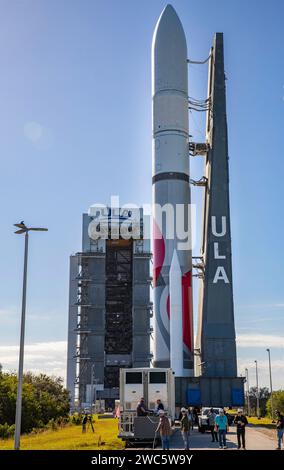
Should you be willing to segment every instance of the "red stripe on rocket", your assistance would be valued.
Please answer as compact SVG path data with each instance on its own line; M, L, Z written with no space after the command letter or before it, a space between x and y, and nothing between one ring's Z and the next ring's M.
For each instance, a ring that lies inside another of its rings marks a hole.
M187 349L192 352L192 333L191 329L192 319L192 281L191 270L183 275L182 274L176 250L175 249L169 273L169 301L170 333L170 356L171 366L177 376L184 376L183 351Z

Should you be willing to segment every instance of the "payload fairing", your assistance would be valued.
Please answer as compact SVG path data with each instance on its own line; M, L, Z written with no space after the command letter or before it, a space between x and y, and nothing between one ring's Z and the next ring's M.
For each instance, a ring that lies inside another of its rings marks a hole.
M152 46L152 83L153 105L153 179L153 242L154 264L153 268L154 298L154 367L173 367L177 376L193 376L193 329L192 306L192 266L190 212L189 162L188 145L189 141L188 118L188 92L187 49L186 40L182 25L173 7L169 4L161 14L155 29Z

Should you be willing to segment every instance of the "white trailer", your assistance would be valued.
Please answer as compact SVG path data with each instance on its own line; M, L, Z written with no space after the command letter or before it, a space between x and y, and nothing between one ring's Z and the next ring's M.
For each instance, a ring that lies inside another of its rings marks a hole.
M174 422L175 416L175 389L174 374L172 369L160 368L133 368L129 369L120 369L120 399L119 436L129 444L133 444L138 441L149 442L154 441L155 433L159 419L156 409L158 398L163 403L165 412L171 422ZM137 406L142 396L145 401L145 406L148 411L147 416L137 416Z

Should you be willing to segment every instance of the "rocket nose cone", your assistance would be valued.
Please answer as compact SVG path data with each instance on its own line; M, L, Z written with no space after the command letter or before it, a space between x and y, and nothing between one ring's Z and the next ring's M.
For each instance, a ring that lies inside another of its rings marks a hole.
M181 269L178 257L177 252L178 251L174 250L170 267L170 273L179 273L181 276Z
M154 92L160 89L174 88L187 92L187 48L185 34L180 20L175 10L171 5L167 5L161 14L155 28L152 45L152 65L154 77L153 84Z
M173 15L171 16L176 16L177 19L178 17L178 16L174 8L171 4L167 4L163 11L162 12L160 16L160 20L162 17L165 18L167 16Z
M163 23L170 22L174 23L174 22L182 27L178 16L175 9L174 8L171 4L169 4L163 9L162 13L161 13L157 23L157 27L161 25Z

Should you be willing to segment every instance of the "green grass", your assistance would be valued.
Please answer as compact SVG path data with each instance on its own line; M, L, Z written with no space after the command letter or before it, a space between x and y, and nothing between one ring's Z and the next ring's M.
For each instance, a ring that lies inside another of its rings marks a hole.
M268 429L275 429L276 427L276 423L272 423L272 421L270 418L264 417L263 417L259 419L257 417L253 416L251 417L247 417L249 424L255 426L259 426L264 427ZM233 410L228 410L227 413L230 414L237 415L237 409L231 409Z
M232 410L229 409L225 411L227 412L225 413L235 415L237 414L237 409L230 409Z
M262 418L258 419L257 417L248 417L248 423L254 426L259 426L264 427L268 429L276 429L276 423L272 423L272 420L269 418Z
M34 434L23 435L21 438L21 450L92 450L96 449L105 450L119 450L124 448L125 446L122 440L117 437L118 431L118 420L114 418L102 419L98 420L95 416L94 425L94 434L89 427L85 434L82 434L81 426L71 425L55 430L49 430ZM8 439L4 440L0 440L0 450L9 450L13 449L13 439Z

